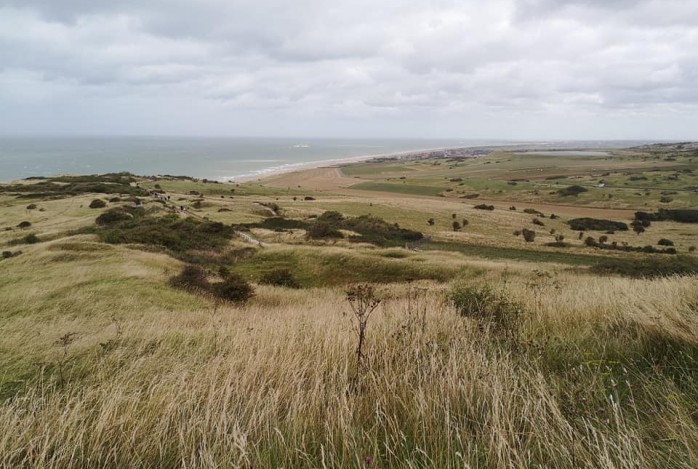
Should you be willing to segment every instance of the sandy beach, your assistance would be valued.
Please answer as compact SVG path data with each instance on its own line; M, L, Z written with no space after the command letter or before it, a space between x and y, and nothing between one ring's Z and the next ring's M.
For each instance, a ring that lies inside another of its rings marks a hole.
M245 182L256 181L267 181L280 175L297 172L305 172L311 170L325 168L336 168L343 165L381 158L398 158L402 156L431 151L439 151L452 149L454 147L436 147L411 150L399 152L393 152L377 154L365 155L354 157L323 160L312 162L308 162L289 164L279 167L262 170L255 174L222 178L223 181Z

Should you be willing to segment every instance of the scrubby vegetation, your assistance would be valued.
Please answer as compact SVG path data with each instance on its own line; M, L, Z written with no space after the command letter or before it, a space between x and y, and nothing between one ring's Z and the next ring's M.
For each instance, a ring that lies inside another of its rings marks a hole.
M243 277L236 273L232 272L225 272L221 281L215 282L209 282L207 273L201 267L194 265L185 265L180 273L169 280L171 286L201 295L208 295L219 299L236 303L241 303L250 299L254 293L254 289Z
M20 184L0 185L0 193L13 194L21 198L60 198L92 193L139 195L146 195L147 191L136 185L137 179L129 173L116 173L112 174L85 176L64 176L45 178L31 184Z
M0 467L556 467L629 467L686 468L698 466L698 324L698 264L695 225L668 223L678 217L659 210L659 193L676 189L671 207L695 207L695 195L675 184L687 185L693 156L663 149L637 149L603 158L610 168L600 176L598 157L580 174L583 160L499 152L476 158L385 161L357 166L376 186L409 187L367 199L365 185L356 197L345 187L336 192L302 186L314 196L305 201L293 174L270 183L215 184L188 178L95 177L27 181L26 186L46 183L127 186L137 192L49 194L33 202L16 197L40 192L0 192L1 245L0 290ZM556 189L563 175L591 188L604 180L609 190L590 190L582 196L562 198ZM652 196L625 185L629 174L640 174L645 157L653 169L645 171ZM472 192L502 208L519 204L520 210L477 210L460 198ZM638 235L616 226L642 207L646 211L631 224L648 232ZM565 221L591 215L579 225L583 231L571 235ZM111 201L105 209L87 209L94 198ZM338 233L338 237L309 237L313 230ZM141 197L155 190L175 200ZM382 167L396 183L380 181ZM522 227L545 224L537 233ZM681 173L679 184L665 177ZM30 235L40 242L24 245Z
M582 193L587 192L588 192L588 189L582 186L577 185L573 185L568 187L558 190L558 194L562 196L577 196Z
M179 253L195 249L203 250L210 249L220 249L226 245L234 234L233 228L220 222L202 221L192 218L181 218L174 214L159 216L150 216L135 210L130 212L123 209L115 209L104 213L98 217L97 222L100 227L97 231L98 236L107 243L116 244L132 243L158 246Z
M668 209L660 209L654 213L639 211L635 213L635 219L641 221L673 221L683 223L698 223L698 210L694 209L678 209L674 210Z
M682 256L676 256L671 258L651 259L608 259L600 262L592 267L593 272L603 274L616 274L629 277L638 278L648 277L646 278L665 277L675 275L698 275L698 260L692 257Z
M278 268L266 272L262 274L259 280L260 284L277 286L291 288L299 288L300 286L290 269L284 268Z
M577 231L628 231L628 226L626 223L609 220L589 218L576 218L568 221L570 228Z

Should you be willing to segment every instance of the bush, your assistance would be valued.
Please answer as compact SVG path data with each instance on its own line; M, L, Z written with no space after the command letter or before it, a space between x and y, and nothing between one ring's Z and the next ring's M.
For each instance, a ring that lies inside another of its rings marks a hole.
M306 201L312 201L317 200L314 197L310 196L305 196L304 199Z
M519 325L519 318L523 309L517 304L507 299L503 293L496 292L490 286L471 286L457 285L452 290L449 296L451 302L460 316L476 320L483 325L491 326L495 332L508 336L516 335Z
M597 231L628 231L628 226L626 223L609 220L589 218L578 218L567 221L572 230L581 231L590 230Z
M427 221L427 222L429 226L433 226L435 223L435 222L434 218L429 218Z
M242 277L238 274L232 273L221 282L212 285L212 290L216 297L232 302L241 303L246 301L254 295L254 288Z
M2 253L2 257L3 259L7 259L13 257L14 255L14 253L10 251L3 251Z
M682 223L698 223L698 209L678 209L672 210L664 209L660 209L655 213L651 213L639 211L635 213L635 219L642 221L674 221Z
M561 189L557 191L559 195L564 196L576 196L580 194L589 191L585 187L577 185L573 185L566 188Z
M335 229L327 222L315 221L307 230L307 236L312 239L340 238L344 238L343 237L342 233Z
M113 208L99 215L96 219L96 224L101 226L105 226L115 224L119 222L133 219L134 215L125 209L123 208Z
M27 221L22 221L16 226L19 228L24 229L29 227L32 225L31 222Z
M674 246L673 240L672 242L671 240L664 238L663 238L659 240L657 244L661 246Z
M535 231L526 229L522 229L522 234L526 242L534 242L536 235Z
M544 217L544 214L541 212L535 209L531 208L525 208L523 211L524 213L529 214L534 214L539 216Z
M180 273L169 280L170 285L177 288L197 293L202 293L209 292L211 287L205 272L201 267L194 265L185 265Z
M698 274L698 260L688 256L678 256L662 259L606 259L591 267L592 272L603 274L615 274L628 277L637 278L647 278L662 277L674 275L694 275Z
M515 206L511 206L510 205L509 210L514 211L518 210L517 209Z
M106 202L100 199L93 199L89 205L89 208L95 209L98 208L102 208L106 207Z
M453 221L452 224L453 231L459 231L461 228L461 226L459 222L457 221Z
M320 215L317 219L318 221L327 223L334 224L342 222L346 218L340 212L336 211L326 211Z
M32 203L32 204L27 205L26 208L28 210L33 210L37 208L37 205Z
M475 209L492 211L496 208L492 205L482 204L480 204L473 207Z
M544 222L543 222L537 218L536 218L532 220L532 223L539 226L545 226Z
M604 235L603 235L599 237L599 241L600 243L604 243L608 241L608 236Z
M300 286L289 269L283 268L279 268L264 273L260 278L259 283L261 284L292 288L299 288Z

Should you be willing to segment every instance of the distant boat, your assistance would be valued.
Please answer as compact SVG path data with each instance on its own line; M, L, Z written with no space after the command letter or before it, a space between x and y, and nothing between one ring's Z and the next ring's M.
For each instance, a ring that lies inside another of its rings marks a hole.
M292 146L294 147L292 148L308 148L311 146L307 144L297 144Z

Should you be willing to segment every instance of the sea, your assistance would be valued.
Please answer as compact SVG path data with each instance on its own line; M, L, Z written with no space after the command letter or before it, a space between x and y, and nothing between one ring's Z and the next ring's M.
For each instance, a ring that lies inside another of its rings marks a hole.
M501 140L438 139L310 139L264 138L142 137L6 137L0 136L0 183L30 177L72 174L96 174L124 171L139 175L182 175L221 181L256 177L271 173L366 156L378 156L429 149L511 145L523 143ZM618 142L586 142L584 146L623 146ZM557 145L571 146L571 142L561 142ZM543 146L552 144L541 142Z

